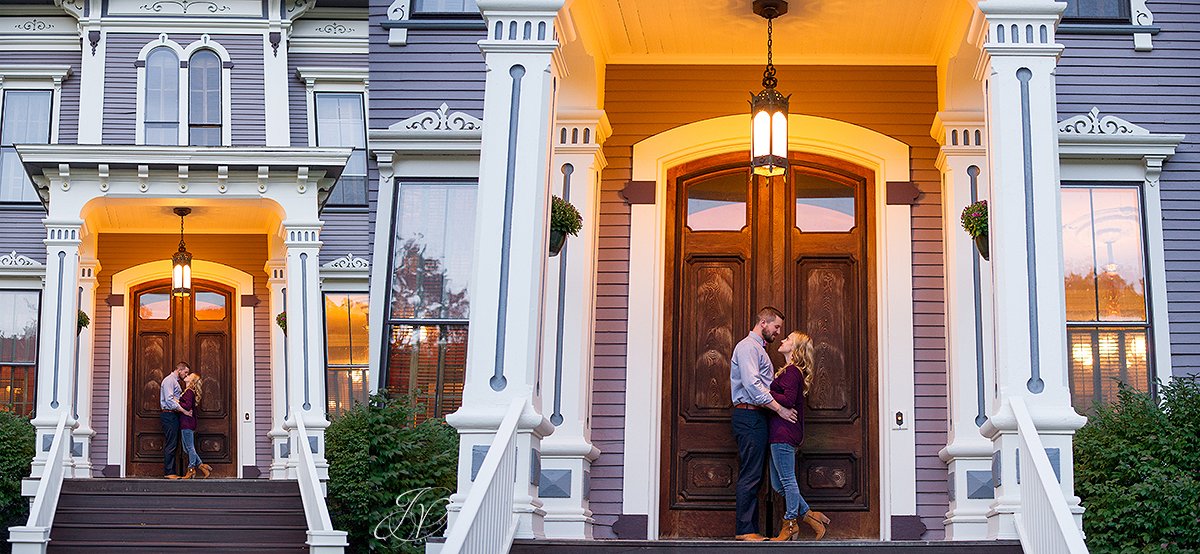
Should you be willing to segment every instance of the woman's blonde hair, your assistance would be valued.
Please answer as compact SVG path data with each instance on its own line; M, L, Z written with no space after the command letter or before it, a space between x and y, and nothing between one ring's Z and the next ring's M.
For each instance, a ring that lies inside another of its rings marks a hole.
M185 379L185 387L194 390L195 395L197 403L198 402L203 393L202 392L202 383L200 375L196 373L190 373Z
M780 376L785 370L788 365L794 365L801 371L803 378L803 385L802 394L806 397L811 388L813 379L815 363L815 347L810 336L800 331L793 331L786 337L792 340L794 348L787 356L787 365L777 370L775 377Z

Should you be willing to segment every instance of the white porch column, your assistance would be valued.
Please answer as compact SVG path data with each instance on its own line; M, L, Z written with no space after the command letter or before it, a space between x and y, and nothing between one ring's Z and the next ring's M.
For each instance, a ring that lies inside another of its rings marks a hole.
M68 414L67 427L73 430L76 424L72 400L74 388L74 368L76 349L76 326L79 296L79 255L82 221L54 220L46 218L47 238L43 241L47 248L46 273L39 324L39 343L35 416L32 421L36 432L36 452L32 463L31 478L36 479L41 477L59 416L64 412ZM66 464L71 464L71 458L66 458Z
M79 75L81 91L87 91L79 96L78 144L101 144L103 128L105 70L107 31L102 30L99 14L99 3L94 3L91 7L95 16L80 21L79 29L82 42L81 61Z
M96 259L89 257L80 259L79 301L79 311L87 314L90 321L89 325L78 332L77 341L77 352L75 368L74 409L73 417L78 420L78 425L73 432L73 448L78 447L74 455L74 478L91 478L91 440L96 435L91 422L93 397L92 390L94 363L94 334L97 276L102 268Z
M287 336L286 341L287 384L286 403L290 413L283 426L290 437L295 439L295 424L291 417L301 416L310 435L308 447L312 449L319 477L324 481L328 475L328 465L325 459L323 433L327 427L325 394L323 301L320 289L318 255L322 244L319 238L321 222L290 223L285 221L283 225L284 243L286 251L285 271ZM289 449L300 447L297 440L289 440ZM295 467L288 467L288 478L295 478Z
M542 383L545 383L544 408L555 428L554 433L542 441L542 469L539 491L545 510L545 535L550 538L591 539L593 522L587 496L591 464L601 453L590 441L590 414L592 382L595 286L599 207L600 172L606 164L600 145L611 131L603 111L593 110L586 112L559 113L553 136L554 160L551 166L551 186L553 193L572 203L583 215L583 227L578 236L568 238L559 256L551 259L547 272Z
M266 273L269 293L268 305L271 318L270 327L271 406L271 428L268 433L272 447L270 479L287 479L287 455L288 431L283 427L290 411L288 369L286 353L286 335L276 322L276 316L285 310L285 296L287 277L285 260L273 259L268 261L264 267Z
M1014 515L1022 508L1017 478L1017 429L1010 402L1014 398L1024 398L1050 457L1059 470L1062 489L1078 515L1082 510L1073 494L1072 435L1086 420L1073 411L1067 382L1065 313L1054 70L1063 46L1055 43L1055 28L1066 3L1043 0L987 0L978 4L987 21L987 39L980 65L984 70L987 94L986 114L991 178L990 229L997 397L981 432L993 442L992 464L996 496L988 513L988 538L1016 538Z
M973 240L960 225L961 213L966 206L978 200L986 200L989 187L984 117L981 112L940 112L935 120L931 135L942 145L936 163L942 175L943 236L944 240L947 350L950 412L948 444L938 455L949 466L950 503L945 522L947 538L951 540L983 539L987 534L987 512L994 496L991 473L992 442L981 435L979 430L987 420L993 366L990 336L992 332L991 264L979 255Z
M540 374L544 275L547 262L549 134L553 107L551 56L558 44L555 38L555 17L564 0L478 0L478 5L487 24L487 38L478 42L487 66L472 281L470 285L470 334L462 407L446 420L460 432L458 487L449 507L452 520L456 518L478 468L508 406L514 400L527 399L526 411L517 428L518 460L514 511L519 517L517 538L542 538L544 512L538 494L541 439L554 429L541 412Z

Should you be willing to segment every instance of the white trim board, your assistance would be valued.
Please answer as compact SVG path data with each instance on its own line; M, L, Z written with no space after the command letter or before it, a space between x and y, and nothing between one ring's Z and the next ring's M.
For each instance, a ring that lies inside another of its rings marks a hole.
M107 465L120 466L120 477L126 476L129 360L128 330L130 323L129 314L131 299L129 293L134 286L150 281L171 277L171 262L166 259L142 264L120 271L112 276L112 294L122 294L126 299L124 305L111 307L111 329L119 331L110 333ZM254 308L242 306L237 302L234 336L236 386L235 411L231 416L238 420L235 426L237 455L236 464L237 477L242 478L243 466L256 466L254 374ZM254 294L253 278L250 274L222 264L201 260L192 260L193 278L213 281L234 288L236 298Z
M789 150L819 154L845 160L873 170L876 178L876 249L878 293L878 406L880 485L881 540L889 540L891 515L916 515L916 484L915 431L910 423L899 427L885 414L908 413L906 421L913 422L914 380L911 206L885 204L887 181L910 181L909 146L895 139L849 123L813 116L789 115ZM646 386L626 387L625 409L626 421L642 421L648 424L625 426L623 472L623 513L648 515L648 539L658 539L661 471L662 348L665 266L664 254L667 169L693 160L729 152L750 150L747 116L739 114L714 118L681 126L642 140L633 146L633 181L656 181L656 204L632 205L630 236L646 238L630 243L629 288L628 306L648 306L642 317L628 319L627 374L646 376Z

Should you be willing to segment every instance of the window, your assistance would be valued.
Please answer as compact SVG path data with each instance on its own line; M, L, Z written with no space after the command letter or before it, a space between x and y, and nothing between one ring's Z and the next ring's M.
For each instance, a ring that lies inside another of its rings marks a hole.
M53 94L52 90L4 90L3 95L3 110L0 114L0 202L38 202L39 198L31 180L26 173L14 145L27 144L49 144L51 135L51 109Z
M326 384L327 410L330 415L341 413L353 406L356 402L365 403L367 399L368 345L369 332L368 325L368 293L326 293L325 299L326 345Z
M426 184L404 184L399 188L395 209L395 232L393 237L387 338L388 342L387 374L382 383L393 393L414 395L424 410L418 414L419 419L444 416L460 407L465 373L469 308L468 292L472 262L476 195L475 183L430 183Z
M1065 186L1062 191L1062 209L1068 356L1073 404L1080 413L1087 413L1097 401L1115 401L1118 380L1141 390L1149 390L1153 373L1150 360L1151 330L1147 300L1145 235L1139 186Z
M12 412L23 415L31 415L35 406L36 367L38 340L39 293L35 291L10 291L0 291L0 410Z
M200 50L192 55L188 63L189 97L189 144L195 146L219 146L222 142L221 72L222 66L220 58L212 50Z
M475 0L413 0L412 11L416 14L460 14L467 13L474 14L479 13L479 9L476 4Z
M316 116L317 146L334 147L353 147L354 149L337 183L331 192L327 202L328 206L367 206L367 162L363 96L357 93L316 93L314 99Z
M144 125L145 132L144 145L177 145L179 141L179 61L174 51L169 48L159 48L152 50L146 60L146 75Z
M1067 0L1067 6L1063 15L1063 19L1079 22L1130 23L1130 11L1129 0Z

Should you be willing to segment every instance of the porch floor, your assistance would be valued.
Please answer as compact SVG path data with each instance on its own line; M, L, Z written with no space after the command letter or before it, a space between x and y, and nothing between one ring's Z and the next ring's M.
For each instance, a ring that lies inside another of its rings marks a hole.
M785 549L844 554L911 554L923 553L940 554L954 554L964 552L975 554L1021 554L1023 551L1018 540L976 541L837 541L831 540L819 541L761 542L757 543L716 540L566 540L547 539L543 540L515 540L509 554L542 554L562 552L593 554L609 554L641 552L692 554L741 554L768 548L776 548L775 552L781 552Z

